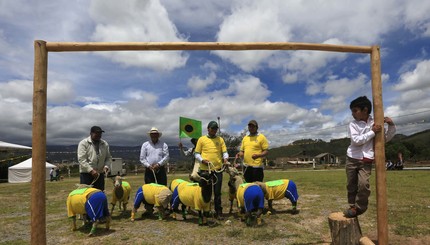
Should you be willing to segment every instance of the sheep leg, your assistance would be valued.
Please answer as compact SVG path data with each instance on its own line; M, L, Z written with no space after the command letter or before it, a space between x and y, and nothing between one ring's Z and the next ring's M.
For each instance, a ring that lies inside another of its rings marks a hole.
M186 206L182 204L181 207L181 209L183 220L186 220L186 216L187 212L186 210Z
M273 201L274 200L268 200L268 207L269 215L271 213L275 213L275 210L273 208L273 203L272 205Z
M245 209L244 208L240 208L239 215L240 220L242 221L246 221L245 214Z
M208 225L207 220L209 216L209 212L207 211L202 212L202 211L199 210L198 212L199 218L199 225L202 226Z
M115 204L112 203L112 206L110 214L113 215L114 207L115 209Z
M252 224L252 217L251 212L245 212L245 221L247 226L251 226Z
M88 236L92 237L90 236L95 236L96 231L97 227L98 221L94 221L92 225L92 227L89 234L88 235Z
M106 217L106 222L105 229L108 230L110 229L111 216L107 216L109 217Z
M261 225L262 224L262 220L261 215L263 213L263 209L262 208L258 208L257 211L256 215L257 217L257 225Z
M131 219L130 217L131 221L135 221L135 214L137 211L137 210L134 206L132 209L131 215Z
M163 220L164 214L164 210L165 210L163 206L159 206L157 207L158 213L158 220Z
M72 219L72 226L71 230L74 231L78 230L77 229L76 222L76 216L73 216Z
M123 202L122 204L123 208L122 212L126 212L127 205L128 204Z

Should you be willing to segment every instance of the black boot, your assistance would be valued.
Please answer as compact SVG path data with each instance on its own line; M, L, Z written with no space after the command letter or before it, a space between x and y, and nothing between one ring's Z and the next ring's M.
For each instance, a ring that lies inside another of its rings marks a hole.
M224 219L223 215L222 210L219 210L215 212L215 218L218 220L224 220Z

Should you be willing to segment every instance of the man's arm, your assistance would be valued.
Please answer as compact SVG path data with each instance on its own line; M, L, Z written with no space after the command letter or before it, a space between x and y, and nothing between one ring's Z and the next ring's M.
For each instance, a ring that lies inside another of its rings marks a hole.
M165 143L163 143L163 158L157 163L161 166L165 165L168 162L169 158L169 154L168 145Z
M78 160L79 163L82 171L88 173L90 173L93 169L90 165L90 159L89 161L88 151L90 146L83 141L81 141L78 146L77 154Z
M140 155L140 161L145 167L149 167L150 166L146 158L147 154L146 144L145 144L146 142L142 144Z

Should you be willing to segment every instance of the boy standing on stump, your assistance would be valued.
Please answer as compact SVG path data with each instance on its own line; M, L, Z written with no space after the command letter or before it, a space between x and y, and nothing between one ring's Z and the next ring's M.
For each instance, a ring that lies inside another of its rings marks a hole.
M350 107L354 120L349 125L349 132L351 143L347 150L347 158L346 165L348 201L350 207L346 210L344 212L345 217L352 218L362 214L368 209L368 199L370 195L370 184L369 179L371 174L372 164L374 160L374 138L376 133L380 133L384 129L383 125L374 124L374 120L371 115L372 106L370 101L365 95L357 98L350 103ZM392 139L396 131L396 128L392 119L388 117L385 117L383 122L388 124L388 128L385 132L385 143Z

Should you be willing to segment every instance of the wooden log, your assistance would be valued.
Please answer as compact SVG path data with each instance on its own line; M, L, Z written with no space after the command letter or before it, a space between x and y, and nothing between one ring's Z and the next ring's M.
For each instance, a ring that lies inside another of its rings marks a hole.
M376 190L377 220L378 240L378 244L383 245L388 245L388 210L387 199L386 180L385 157L385 137L383 131L376 134L374 138L375 165L376 179ZM372 91L374 114L374 123L380 125L384 125L384 116L382 94L382 89L380 55L380 50L379 46L372 46L371 61L372 85Z
M343 213L339 212L335 212L330 214L328 218L332 241L331 245L358 245L359 241L362 236L361 229L357 218L348 218L344 217Z
M371 53L373 47L365 46L339 45L327 44L304 43L282 42L47 42L46 45L48 52L65 52L70 51L74 52L83 51L141 51L145 50L149 51L164 50L228 50L232 51L255 50L314 50L319 51L342 52L365 53Z
M375 245L372 240L371 241L368 237L364 236L362 237L361 237L359 241L360 245Z
M48 56L46 48L46 42L38 40L34 42L35 57L34 68L33 97L33 110L32 133L32 164L31 197L31 245L46 244L46 175L46 129L47 107L47 78Z

